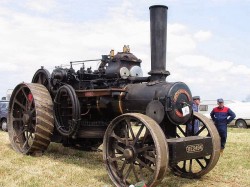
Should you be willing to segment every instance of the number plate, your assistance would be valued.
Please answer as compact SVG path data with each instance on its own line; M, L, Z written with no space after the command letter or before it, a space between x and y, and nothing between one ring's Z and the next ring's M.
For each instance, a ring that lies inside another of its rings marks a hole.
M182 110L183 116L185 116L189 114L190 112L189 107L187 106L183 107Z

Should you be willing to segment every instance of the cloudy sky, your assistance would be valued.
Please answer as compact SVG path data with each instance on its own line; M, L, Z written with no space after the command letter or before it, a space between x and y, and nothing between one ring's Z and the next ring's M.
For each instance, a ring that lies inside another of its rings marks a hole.
M135 0L94 0L90 1L76 0L0 0L0 96L5 96L7 89L13 88L20 82L30 82L36 70L43 66L51 72L55 66L66 64L74 60L95 59L100 58L104 54L108 54L110 50L121 51L124 44L130 45L131 52L141 59L144 76L150 71L150 46L149 23L149 12L148 8L150 5L161 4L168 6L167 67L171 74L166 81L182 81L188 85L194 95L200 95L202 99L216 99L220 97L226 99L243 100L250 99L250 65L249 61L250 51L250 0L208 0L204 1L196 0ZM97 68L97 64L85 64L93 69Z

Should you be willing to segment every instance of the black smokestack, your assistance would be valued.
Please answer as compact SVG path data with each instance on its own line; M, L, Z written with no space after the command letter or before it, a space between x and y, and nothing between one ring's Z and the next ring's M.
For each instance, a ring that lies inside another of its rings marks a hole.
M169 71L166 71L166 51L167 31L167 12L168 8L167 6L159 5L155 5L150 7L149 6L150 14L150 20L151 50L151 70L149 73L151 76L151 81L160 80L165 80L168 75L170 75Z

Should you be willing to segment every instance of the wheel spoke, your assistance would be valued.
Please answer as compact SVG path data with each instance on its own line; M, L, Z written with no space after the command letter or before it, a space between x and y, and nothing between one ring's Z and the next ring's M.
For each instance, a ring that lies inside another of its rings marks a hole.
M195 159L198 164L199 164L202 169L206 168L205 167L200 161L199 159Z
M23 121L23 118L14 118L15 117L11 118L14 120L12 121Z
M114 130L111 135L111 137L115 138L117 141L126 145L126 141L123 141L125 140L115 134Z
M126 183L126 181L130 173L133 168L133 163L131 163L123 178L123 182Z
M155 150L155 146L153 145L149 146L145 146L141 148L137 149L137 153L145 152L146 151L151 150Z
M122 154L121 156L115 157L108 157L108 161L113 162L120 160L123 160L121 159L125 158Z
M177 132L176 135L176 137L180 138L180 136Z
M23 150L27 144L28 147L29 145L29 143L28 145L30 136L28 132L29 131L25 131L25 137L26 139L22 147Z
M25 106L22 104L21 104L16 98L14 102L17 104L25 111L27 110Z
M182 169L186 171L186 160L183 161L183 165Z
M28 98L26 93L25 92L24 88L20 89L22 90L24 97L25 95L26 101L28 101Z
M177 125L177 128L181 131L182 135L186 136L186 134L180 126L181 125Z
M123 153L124 152L124 148L123 148L116 143L114 145L114 149L116 149L122 152Z
M203 126L199 131L195 133L195 136L197 136L205 129L206 129L205 125L203 125Z
M133 142L133 144L134 146L137 141L138 141L139 137L140 136L142 131L144 127L144 125L141 125L141 126Z
M149 166L141 160L138 158L135 160L141 165L146 168L151 172L154 172L154 169Z
M144 144L149 134L150 134L148 129L146 127L146 130L142 140L142 144Z
M135 167L134 163L132 166L133 172L137 182L139 182L139 178L135 168Z
M143 157L155 164L156 163L156 159L155 158L150 156L145 153L144 152Z
M120 170L118 170L120 174L121 177L122 175L126 165L126 161L124 159L122 166Z
M22 147L23 150L28 143L28 140L26 139Z
M132 133L131 134L133 141L135 138L135 136L133 130L131 126L131 121L130 123L129 119L125 119L126 122L128 126L128 130Z
M17 134L17 135L13 137L14 142L19 143L20 143L20 140L19 139L22 134L23 136L23 134L25 131L25 129L21 129L23 130ZM19 142L16 141L19 140Z
M142 165L139 165L140 170L139 175L140 173L140 180L141 178L144 182L145 180L145 176L143 174L143 169L142 171L143 167Z
M125 136L126 146L130 145L129 144L129 136L128 138L129 134L128 126L126 125L125 127L126 131L125 132Z
M189 171L191 174L192 170L192 158L189 163Z

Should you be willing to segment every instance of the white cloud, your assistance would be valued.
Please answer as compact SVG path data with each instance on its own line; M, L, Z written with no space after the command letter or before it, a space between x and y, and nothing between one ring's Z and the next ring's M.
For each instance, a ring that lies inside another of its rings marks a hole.
M169 53L175 53L175 55L178 55L187 53L192 51L196 49L196 45L197 45L194 40L193 40L191 35L187 33L179 34L174 34L170 33L168 36L167 43L168 46L167 47Z
M202 42L209 40L212 36L212 33L209 31L203 31L201 30L197 32L194 34L194 37L197 41Z
M195 50L197 46L196 42L193 37L192 34L189 33L187 26L184 25L179 23L174 23L172 24L168 24L168 28L167 45L167 51L168 53L176 55L176 56L184 54L189 53Z
M245 76L243 75L247 76L250 76L250 68L249 68L244 65L235 65L233 68L229 69L229 73L235 76Z
M5 62L1 62L0 74L1 73L6 72L6 70L12 71L16 71L20 69L19 68L16 64L7 63Z
M179 35L184 33L184 35L187 31L187 27L185 25L177 23L172 23L174 24L169 24L168 27L168 33L170 34L174 34L172 35L176 34L180 34Z
M178 81L180 80L186 83L191 89L191 90L194 95L200 95L204 99L215 99L221 97L228 99L243 100L248 93L250 93L250 88L245 86L249 84L250 76L250 68L245 66L236 64L233 62L222 60L216 60L208 57L196 55L184 55L171 59L174 61L170 63L171 69L172 77L168 77L173 81Z
M36 11L43 13L49 13L52 8L56 7L56 1L54 0L29 0L25 3L25 7L31 10Z
M119 5L121 6L114 7L110 7L110 11L109 14L115 19L130 20L132 18L134 18L133 3L128 1L122 1L123 2Z
M185 67L190 68L194 68L204 71L212 72L213 73L220 72L224 72L229 69L232 68L233 64L232 62L226 61L217 61L208 57L204 56L196 55L182 55L184 56L180 56L176 57L176 62Z

